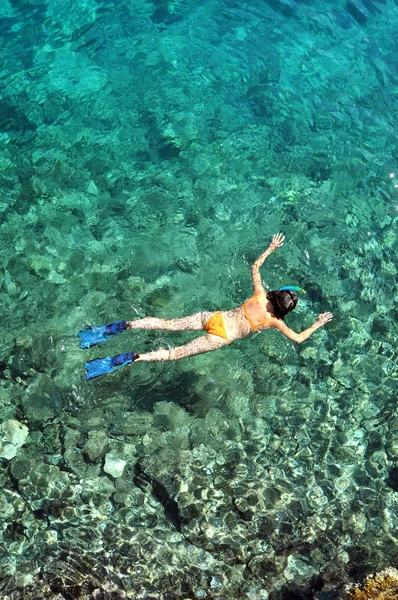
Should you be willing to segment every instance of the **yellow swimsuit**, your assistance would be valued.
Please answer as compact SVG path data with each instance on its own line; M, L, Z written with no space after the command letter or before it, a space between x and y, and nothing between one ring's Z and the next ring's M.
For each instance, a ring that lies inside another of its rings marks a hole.
M216 335L225 339L230 344L226 331L223 317L221 312L216 312L205 324L204 328L209 334Z
M266 320L262 322L255 325L251 319L247 314L246 305L255 300L257 300L263 298L267 298L267 296L265 295L259 295L261 296L256 296L249 299L249 300L242 304L242 306L245 317L249 323L250 326L254 332L259 333L259 331L258 327L261 326L274 319L274 317L267 318Z
M221 312L219 311L212 315L205 325L204 328L207 333L221 337L225 339L229 345L230 342L226 332L224 320ZM242 306L245 317L249 323L250 326L253 331L258 333L260 331L257 327L261 326L274 319L274 317L271 317L260 323L259 322L256 326L247 314L246 305L255 300L262 298L266 298L266 295L251 297L249 300L242 304Z

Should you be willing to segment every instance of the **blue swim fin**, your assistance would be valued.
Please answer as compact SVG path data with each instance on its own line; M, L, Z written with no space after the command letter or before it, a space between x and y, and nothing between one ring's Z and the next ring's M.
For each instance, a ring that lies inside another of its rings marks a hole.
M85 330L80 331L78 335L81 341L80 346L81 349L86 349L98 344L106 341L113 336L123 332L128 328L128 321L119 321L103 326L95 326Z
M139 354L135 352L127 352L111 357L107 357L98 359L94 359L84 363L84 365L87 371L85 377L88 381L104 374L115 372L124 366L131 363L139 357Z

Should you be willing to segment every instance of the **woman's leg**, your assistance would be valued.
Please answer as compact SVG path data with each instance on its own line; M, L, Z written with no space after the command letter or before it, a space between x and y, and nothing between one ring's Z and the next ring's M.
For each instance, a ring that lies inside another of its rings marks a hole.
M165 330L175 331L194 330L203 330L206 323L214 313L210 312L201 312L181 318L167 320L165 319L153 317L146 317L132 321L129 321L128 329Z
M228 342L222 337L210 334L196 338L185 345L169 349L170 350L162 348L158 350L140 355L134 362L145 361L145 362L160 361L179 360L179 359L216 350L228 344Z

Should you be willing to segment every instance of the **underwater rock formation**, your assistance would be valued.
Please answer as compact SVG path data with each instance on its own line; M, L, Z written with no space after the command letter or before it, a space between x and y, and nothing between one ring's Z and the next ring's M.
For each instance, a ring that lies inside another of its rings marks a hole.
M351 589L348 593L348 600L397 600L398 596L398 571L392 567L385 570L367 577L365 583L361 586Z
M19 449L24 445L29 434L29 430L27 426L13 419L9 419L0 426L2 434L2 437L0 441L0 458L5 458L9 460L15 457Z

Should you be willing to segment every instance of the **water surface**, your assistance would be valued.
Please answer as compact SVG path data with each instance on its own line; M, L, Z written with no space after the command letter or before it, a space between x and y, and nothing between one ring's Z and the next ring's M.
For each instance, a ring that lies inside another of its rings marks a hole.
M398 73L397 29L398 7L392 0L308 1L135 1L78 0L64 4L54 0L3 0L0 5L1 97L0 101L1 353L1 423L17 419L30 433L13 458L0 458L1 501L0 582L1 598L143 598L278 599L292 593L310 599L396 562L398 421L396 414L397 235L398 179L396 120ZM251 295L250 266L278 230L286 234L286 245L266 261L261 273L268 289L295 283L308 291L286 323L298 331L310 326L320 312L333 311L335 320L299 347L271 331L217 352L175 363L140 364L87 384L82 363L88 358L186 343L193 333L129 332L85 353L78 349L77 332L84 326L149 315L171 318L203 310L228 309ZM126 462L122 477L114 477L105 469L109 456Z

